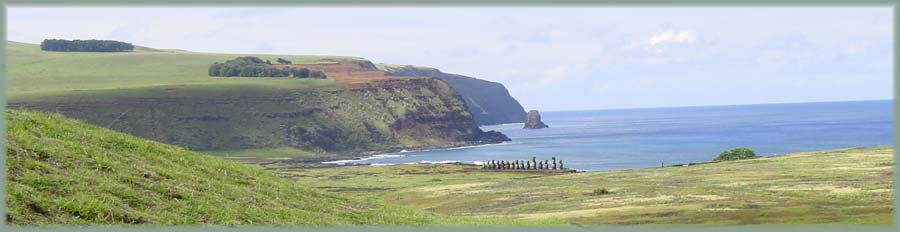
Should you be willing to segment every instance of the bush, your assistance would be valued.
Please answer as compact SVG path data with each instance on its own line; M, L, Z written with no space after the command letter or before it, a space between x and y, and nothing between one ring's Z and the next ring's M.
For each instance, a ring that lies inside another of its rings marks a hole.
M602 188L597 188L592 191L593 194L596 195L603 195L610 194L611 192L605 188L604 188L600 187Z
M276 61L281 64L292 64L292 62L291 61L280 58L276 58L278 59Z
M263 60L257 57L251 57L240 57L221 63L216 62L209 67L208 73L210 76L233 77L237 76L244 77L271 77L318 78L326 78L325 72L319 71L311 71L306 68L285 67L277 68L271 64L270 60ZM289 63L289 61L283 60Z
M712 160L713 162L728 161L750 159L758 157L753 151L748 148L740 147L732 149L723 152L719 154L716 158Z
M324 72L320 71L312 71L311 73L310 71L309 77L315 78L322 79L326 78L326 76Z
M48 39L44 39L40 45L41 50L48 51L71 52L118 52L133 51L134 47L131 43L109 40L74 40Z

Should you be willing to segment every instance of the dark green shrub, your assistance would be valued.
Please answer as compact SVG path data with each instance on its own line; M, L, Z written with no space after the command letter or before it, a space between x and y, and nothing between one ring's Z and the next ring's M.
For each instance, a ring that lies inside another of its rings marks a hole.
M120 52L133 51L134 47L131 43L109 40L74 40L48 39L44 39L40 45L41 50L48 51L71 52Z
M280 58L277 58L276 61L277 62L281 64L292 64L292 62L288 60Z
M748 148L740 147L732 149L723 152L719 154L716 158L712 160L713 162L728 161L748 159L757 158L756 154Z
M605 188L600 187L593 190L592 193L595 195L603 195L610 194L611 192Z
M208 71L210 76L235 77L235 76L246 77L271 77L316 78L326 78L326 75L321 71L312 71L306 68L284 67L278 68L272 65L269 60L263 60L257 57L251 57L240 57L220 63L217 62L211 65ZM290 63L289 61L279 58L278 62L283 63L285 62Z
M315 78L323 79L327 77L326 76L324 72L320 71L311 71L310 73L310 77Z

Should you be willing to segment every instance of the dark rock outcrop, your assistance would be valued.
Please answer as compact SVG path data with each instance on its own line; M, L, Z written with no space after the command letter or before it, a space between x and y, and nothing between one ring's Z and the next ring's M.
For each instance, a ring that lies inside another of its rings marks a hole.
M536 110L532 110L527 113L526 121L524 127L524 129L539 129L548 128L549 126L542 122L541 119L540 113Z
M483 80L461 75L444 73L435 68L404 65L378 64L377 67L393 76L416 77L436 77L444 81L454 89L461 97L464 101L469 111L478 125L488 125L508 123L517 123L525 121L525 112L523 106L511 96L506 88L502 84Z

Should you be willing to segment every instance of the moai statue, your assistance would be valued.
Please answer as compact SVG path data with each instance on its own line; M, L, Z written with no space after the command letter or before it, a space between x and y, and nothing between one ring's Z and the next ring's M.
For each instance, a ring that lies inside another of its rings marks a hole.
M490 168L492 169L496 169L496 165L495 160L491 160L490 163Z
M557 162L555 157L552 157L552 169L555 170L557 169Z
M559 169L564 170L563 161L561 159L557 162L559 162Z
M520 166L521 168L519 160L516 160L515 163L515 169L521 169Z
M531 165L532 166L530 161L526 161L526 164L525 169L532 169Z
M549 160L545 160L544 162L545 166L544 164L545 169L548 169L549 171L550 167Z
M506 162L502 160L500 162L500 169L505 169Z

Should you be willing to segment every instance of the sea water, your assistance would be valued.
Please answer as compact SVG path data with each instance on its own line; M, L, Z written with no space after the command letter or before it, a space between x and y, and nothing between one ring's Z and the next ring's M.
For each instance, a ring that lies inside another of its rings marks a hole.
M387 165L409 163L436 163L457 162L478 164L491 160L531 160L533 156L540 160L546 160L555 157L564 161L565 167L588 171L656 167L667 165L709 161L722 151L736 147L746 147L755 151L757 155L767 156L806 151L813 151L864 146L884 146L893 144L893 102L889 100L871 101L807 103L663 108L575 111L542 112L543 121L551 128L534 130L522 129L523 123L488 126L483 126L482 130L497 130L509 136L513 140L507 143L458 148L391 153L354 161L341 161L336 163L366 163L374 165Z

